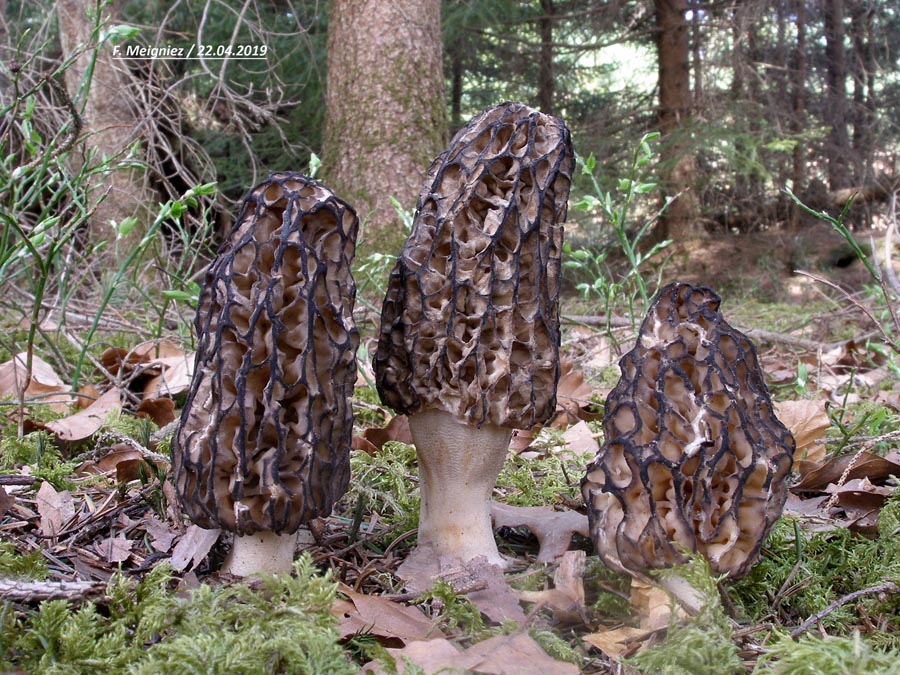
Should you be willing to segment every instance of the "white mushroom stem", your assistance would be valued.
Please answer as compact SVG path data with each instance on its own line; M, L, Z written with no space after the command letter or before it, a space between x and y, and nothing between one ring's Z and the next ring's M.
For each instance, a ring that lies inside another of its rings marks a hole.
M491 521L491 493L508 451L512 430L487 424L478 428L468 425L452 414L441 410L426 410L409 416L410 431L417 450L421 499L418 539L419 555L430 552L438 563L456 560L464 563L483 555L491 564L505 564L496 546Z
M286 574L291 573L297 539L297 534L278 534L263 531L243 536L235 535L233 545L223 565L222 571L237 576L247 576L255 574Z

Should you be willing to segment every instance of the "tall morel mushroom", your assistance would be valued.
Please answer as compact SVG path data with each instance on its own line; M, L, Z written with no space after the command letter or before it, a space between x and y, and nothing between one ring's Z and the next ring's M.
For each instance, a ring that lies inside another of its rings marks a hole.
M290 570L298 529L313 518L330 512L334 501L342 495L348 484L352 418L350 398L356 377L356 354L359 338L352 316L355 288L350 268L359 221L353 209L322 185L295 173L276 173L252 190L245 200L234 225L206 276L195 321L198 341L193 379L172 444L175 486L184 511L201 527L230 529L236 536L224 570L239 575Z
M781 514L787 494L786 481L793 460L794 438L775 416L753 344L747 337L729 325L718 310L720 299L711 289L681 283L667 285L654 301L640 329L636 347L621 359L621 379L608 397L603 425L606 440L581 485L588 512L592 539L602 560L615 569L637 573L683 561L682 547L705 555L714 573L744 574L756 559L762 542Z
M554 413L558 375L560 258L573 161L569 132L561 121L514 102L488 109L459 131L431 168L419 199L413 225L391 274L383 308L380 338L374 361L378 392L385 404L407 415L418 455L421 497L417 559L449 564L483 555L492 563L501 564L490 521L490 494L506 455L512 428L528 428L549 418Z

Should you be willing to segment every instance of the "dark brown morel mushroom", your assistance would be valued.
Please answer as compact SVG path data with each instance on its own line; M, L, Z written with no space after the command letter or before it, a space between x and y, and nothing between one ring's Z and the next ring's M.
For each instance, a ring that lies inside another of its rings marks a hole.
M603 426L606 440L581 485L588 511L592 539L601 558L615 570L637 572L683 562L682 548L704 554L714 573L744 574L757 558L761 543L780 516L787 495L786 480L792 464L794 438L775 416L754 347L747 337L729 325L718 310L721 299L711 290L682 283L667 285L653 303L641 327L635 348L621 359L621 378L607 399Z
M490 522L490 495L508 449L512 428L529 428L554 414L558 376L560 257L573 160L569 131L561 121L520 104L508 103L487 110L462 129L434 162L420 196L412 230L391 273L383 309L380 339L374 361L378 392L385 403L408 417L419 460L421 504L417 555L436 561L467 561L481 554L493 563L501 563Z
M198 341L193 379L172 444L175 487L184 511L201 527L230 529L236 536L224 570L239 575L290 570L298 528L319 515L327 515L348 486L352 420L350 399L356 378L356 355L359 339L352 315L356 291L350 268L359 221L353 209L325 187L296 173L277 173L253 189L244 202L235 223L206 276L195 321Z

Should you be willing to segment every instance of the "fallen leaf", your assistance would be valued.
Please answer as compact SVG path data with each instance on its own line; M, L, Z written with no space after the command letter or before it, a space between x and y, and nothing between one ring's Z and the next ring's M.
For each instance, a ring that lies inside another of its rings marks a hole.
M174 402L171 398L166 397L164 398L146 398L140 403L135 412L138 417L145 417L152 420L160 429L176 419L174 412L175 407Z
M135 542L130 540L126 539L124 534L104 539L97 543L96 547L97 551L103 559L110 563L120 563L125 561L130 557L133 546Z
M476 644L464 652L462 659L457 665L467 668L472 671L486 675L578 675L580 671L574 664L557 661L550 657L527 633L520 632L509 635L500 635Z
M524 507L511 506L494 502L490 508L495 527L528 527L538 540L540 546L538 562L550 562L562 556L570 547L572 534L577 533L589 538L589 532L587 516L571 510L557 511L552 506Z
M635 644L645 641L657 631L636 627L625 626L613 629L600 631L586 635L581 639L590 645L595 647L611 658L617 660L631 655L635 650Z
M46 426L56 434L61 441L78 441L88 438L100 429L110 411L121 407L120 392L114 388L109 390L85 409L67 417L50 422Z
M795 492L810 492L823 491L830 483L838 483L842 478L846 480L866 477L873 481L882 480L894 475L900 475L900 453L893 451L883 457L867 452L841 455L830 460L824 466L814 462L800 461L797 467L801 475L801 480L790 489Z
M50 483L44 481L36 494L37 510L41 517L41 532L44 536L53 537L62 531L63 527L74 515L74 503L71 493L64 491L57 492Z
M567 429L563 434L563 438L567 449L579 457L587 455L593 458L599 451L599 446L597 441L594 437L593 433L585 421L580 421Z
M434 637L444 637L443 633L416 607L396 603L382 597L365 595L354 591L341 583L338 591L349 599L346 603L337 602L333 611L339 618L339 630L342 637L360 633L367 633L390 638L396 638L405 643L417 640L424 640Z
M403 415L398 415L391 418L384 428L375 427L365 429L360 436L377 450L380 450L387 441L396 441L409 445L413 444L407 416Z
M401 675L405 672L404 660L408 660L429 675L440 673L457 673L462 671L487 675L578 675L579 669L573 664L554 660L526 633L521 632L510 635L500 635L476 644L464 651L445 639L413 642L400 649L388 648L388 652L395 661L397 673ZM369 663L360 670L361 674L380 675L387 672L375 663Z
M69 393L70 387L64 383L51 366L37 355L33 355L32 362L31 380L25 390L26 399L33 403L48 404L55 412L66 412L74 400ZM18 397L20 387L25 384L27 354L23 352L0 365L0 397Z
M817 444L825 435L831 423L825 408L825 400L810 400L803 399L775 403L776 416L788 429L794 437L796 445L794 457L795 462L802 460L819 462L824 459L826 452L825 444Z
M564 555L554 576L554 588L538 591L521 591L517 592L518 597L524 601L543 605L552 611L557 621L564 625L570 625L584 623L586 613L583 580L586 562L586 555L584 551L568 551Z
M593 389L584 382L584 373L580 370L576 370L571 361L561 358L560 367L560 376L557 387L557 409L554 418L548 425L557 428L565 428L584 418L585 410L593 393Z
M164 553L168 552L171 548L177 534L170 526L155 518L149 517L142 520L141 523L150 538L151 544L156 551Z
M466 563L460 573L473 590L464 593L474 606L493 623L500 624L506 621L519 623L525 620L526 616L520 604L518 595L507 583L502 569L497 565L488 563L485 557L480 556ZM449 572L444 577L455 589L459 587L461 581Z
M187 529L173 551L169 561L173 569L179 572L185 570L191 563L191 571L204 560L222 532L218 529L208 530L192 524Z
M14 499L8 495L4 488L0 485L0 518L3 518L7 512L12 506L14 503Z
M895 488L884 486L876 486L867 478L855 478L847 481L842 485L830 485L825 489L826 493L837 495L836 500L839 505L845 508L868 512L880 509L893 493Z

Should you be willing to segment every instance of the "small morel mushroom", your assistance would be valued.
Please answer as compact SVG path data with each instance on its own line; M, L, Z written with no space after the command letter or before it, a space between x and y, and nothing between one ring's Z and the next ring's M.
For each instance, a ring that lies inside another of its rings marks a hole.
M490 495L507 453L512 428L529 428L554 414L558 376L560 259L573 160L569 131L561 121L514 102L488 109L460 130L433 164L420 196L412 230L392 271L383 308L380 338L374 361L378 392L387 406L407 415L418 454L421 496L418 548L412 559L431 560L437 567L484 556L493 564L501 564L490 521Z
M234 225L206 276L195 321L198 341L193 379L172 444L175 489L184 510L200 527L230 529L236 536L224 570L237 575L290 570L298 528L320 515L327 515L348 484L353 412L349 400L356 378L356 354L359 338L352 316L355 288L350 269L359 221L353 209L322 185L295 173L276 173L252 190L245 200Z
M792 462L794 439L775 415L752 342L729 325L718 310L720 299L711 289L681 283L667 285L654 301L640 329L636 347L621 359L621 378L607 399L603 426L606 440L581 485L589 516L591 535L600 557L612 568L637 574L683 561L682 549L698 551L707 558L714 573L744 574L756 559L762 542L781 514L787 494L786 481Z

